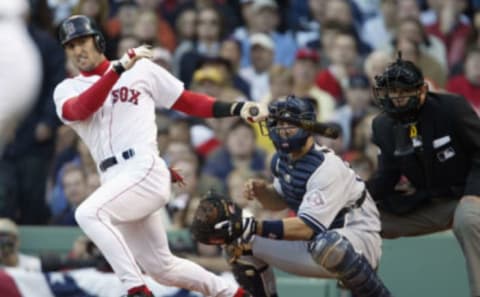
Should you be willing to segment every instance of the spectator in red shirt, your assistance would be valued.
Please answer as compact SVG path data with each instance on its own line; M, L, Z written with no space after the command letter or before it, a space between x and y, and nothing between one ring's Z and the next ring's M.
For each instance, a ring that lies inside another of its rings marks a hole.
M349 30L340 30L333 39L332 49L329 53L331 63L328 68L319 72L316 78L316 82L317 86L331 94L339 104L343 101L342 86L347 85L349 74L356 72L357 67L357 63L359 59L358 46L358 41L356 38L354 33Z
M448 65L452 66L459 62L463 59L465 52L465 47L469 34L472 29L471 26L466 24L461 21L462 12L467 8L467 0L445 0L441 2L441 7L437 14L437 19L435 23L426 27L427 32L441 39L445 43L447 50L447 55Z
M465 97L472 105L478 114L480 114L480 47L473 47L468 51L466 56L464 73L460 75L455 76L448 81L447 86L447 90L450 92L459 94Z

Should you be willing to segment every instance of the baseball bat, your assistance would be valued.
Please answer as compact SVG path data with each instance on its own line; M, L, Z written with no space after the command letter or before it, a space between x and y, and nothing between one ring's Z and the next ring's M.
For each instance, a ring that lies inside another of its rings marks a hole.
M272 118L278 121L283 121L310 132L334 139L338 138L340 134L340 129L336 126L330 124L314 121L302 119L298 119L287 117L283 117L268 115ZM252 116L256 116L259 112L258 107L254 106L249 108L249 112Z
M340 134L340 130L337 126L325 123L309 120L301 119L297 119L289 117L273 116L268 116L278 121L282 121L288 123L312 133L321 135L325 137L334 139L338 138Z

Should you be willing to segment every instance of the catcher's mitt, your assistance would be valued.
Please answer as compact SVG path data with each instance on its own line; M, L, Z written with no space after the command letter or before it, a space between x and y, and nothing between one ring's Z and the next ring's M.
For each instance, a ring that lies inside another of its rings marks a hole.
M231 201L218 194L213 191L209 191L201 201L195 212L193 221L190 230L195 241L211 245L218 245L229 244L242 235L242 220L241 209ZM215 225L221 222L230 222L229 228L215 228Z

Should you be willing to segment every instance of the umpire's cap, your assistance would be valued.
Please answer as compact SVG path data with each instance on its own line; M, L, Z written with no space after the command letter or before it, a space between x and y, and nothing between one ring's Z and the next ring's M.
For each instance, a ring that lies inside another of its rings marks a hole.
M104 38L97 25L92 19L86 16L82 15L73 15L64 20L60 25L58 35L60 41L63 46L72 40L80 37L89 36L94 36L97 48L100 52L104 52L105 48L105 42Z

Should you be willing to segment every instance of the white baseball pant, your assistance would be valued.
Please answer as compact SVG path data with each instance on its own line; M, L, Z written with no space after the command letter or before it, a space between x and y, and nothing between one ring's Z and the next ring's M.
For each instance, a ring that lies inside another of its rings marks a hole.
M162 207L168 202L170 195L170 173L164 161L154 152L136 151L134 157L126 161L117 158L120 163L110 168L102 176L102 185L77 208L75 215L78 224L102 252L127 289L145 284L140 267L158 282L164 285L179 287L200 292L206 296L225 297L233 296L238 288L235 284L229 283L198 265L190 261L174 256L169 249L166 231L162 223L162 218L158 211Z

